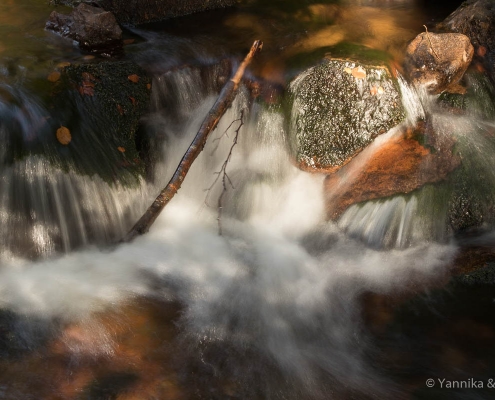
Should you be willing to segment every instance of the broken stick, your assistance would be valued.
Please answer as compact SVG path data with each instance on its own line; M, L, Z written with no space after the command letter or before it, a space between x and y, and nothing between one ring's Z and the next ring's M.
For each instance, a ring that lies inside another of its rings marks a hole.
M167 205L180 188L185 177L194 161L202 151L205 145L210 132L215 129L219 121L225 112L231 105L234 98L238 90L239 85L246 69L257 52L261 50L263 43L257 39L253 44L249 52L243 61L239 66L234 76L223 88L217 100L207 115L195 137L180 162L174 174L167 185L160 193L155 200L139 220L123 239L124 242L132 241L134 238L147 232L165 206Z

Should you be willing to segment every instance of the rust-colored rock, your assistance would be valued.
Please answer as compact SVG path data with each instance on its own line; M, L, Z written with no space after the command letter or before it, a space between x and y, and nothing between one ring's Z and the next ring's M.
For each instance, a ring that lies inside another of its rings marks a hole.
M404 129L396 133L386 141L376 142L367 148L346 165L338 171L326 177L324 186L325 190L327 214L329 218L334 220L340 217L349 206L361 202L402 193L408 193L428 183L434 183L445 179L460 163L460 159L452 154L454 142L451 138L438 138L428 130L426 124L422 123L414 129Z
M404 63L405 71L408 80L416 86L424 86L430 93L437 94L446 91L452 91L459 92L458 83L473 59L474 49L466 35L455 33L436 34L428 32L424 32L417 36L408 46L406 52L407 52Z

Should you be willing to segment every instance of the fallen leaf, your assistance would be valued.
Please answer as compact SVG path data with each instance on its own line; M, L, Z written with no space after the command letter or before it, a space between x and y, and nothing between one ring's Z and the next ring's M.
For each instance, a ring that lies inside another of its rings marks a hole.
M348 67L346 67L345 69L344 67L344 72L345 72L350 75L351 73L352 75L352 69Z
M134 107L136 104L137 103L135 98L131 96L129 96L129 98L131 101Z
M135 41L135 39L126 39L123 41L124 45L128 45L134 43Z
M87 55L83 57L83 60L92 60L96 57L93 55Z
M139 81L140 77L138 75L134 74L130 75L129 74L128 78L131 82L136 83Z
M482 46L479 46L477 50L477 54L481 57L484 57L487 51L486 47Z
M61 73L57 71L54 71L50 73L47 78L50 82L56 82L60 79L61 75Z
M366 78L366 71L360 66L353 68L351 72L353 76L357 79L362 79Z
M117 146L118 151L122 153L123 153L127 150L123 147L119 146L118 148Z
M380 95L384 93L384 88L380 86L377 90L378 94L380 94Z
M151 89L151 85L149 82L146 86L149 91Z
M376 86L372 86L370 90L371 95L374 96L378 93L378 88Z
M124 115L124 111L121 105L119 104L117 104L117 109L120 115Z
M90 82L84 82L83 81L82 86L78 87L78 90L81 95L93 96L94 94L94 84Z
M63 126L61 126L58 130L57 128L56 135L57 139L60 143L64 145L68 145L71 141L71 134L68 128Z

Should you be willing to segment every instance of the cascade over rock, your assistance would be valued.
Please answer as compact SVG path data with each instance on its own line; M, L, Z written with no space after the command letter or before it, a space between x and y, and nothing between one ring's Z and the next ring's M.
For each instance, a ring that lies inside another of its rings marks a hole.
M404 119L404 111L401 104L400 94L397 85L387 68L363 65L357 62L337 59L327 59L322 63L305 71L292 82L290 88L293 98L290 133L292 147L298 164L304 169L334 171L342 167L373 141L375 137L386 132Z
M432 134L428 135L428 125L421 122L415 129L409 128L403 128L395 133L391 138L383 143L376 143L361 153L348 164L337 172L327 176L325 180L325 194L327 214L330 219L338 219L349 206L362 202L394 195L408 193L428 183L443 181L460 163L460 159L452 154L454 142L451 138L439 138Z

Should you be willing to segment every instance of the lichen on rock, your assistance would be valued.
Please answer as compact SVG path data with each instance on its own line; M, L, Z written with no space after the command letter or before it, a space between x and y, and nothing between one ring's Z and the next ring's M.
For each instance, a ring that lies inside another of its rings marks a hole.
M397 85L387 68L363 65L353 61L334 59L327 59L322 63L305 71L294 80L290 86L292 97L290 136L293 151L299 165L307 169L333 171L339 169L369 144L379 135L384 133L401 122L405 115Z

